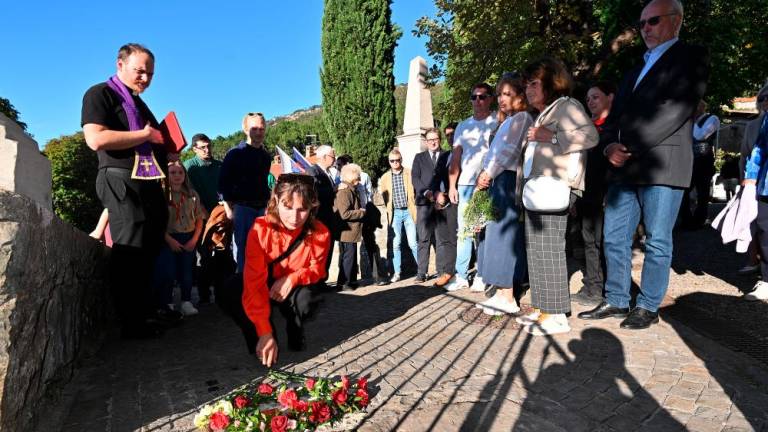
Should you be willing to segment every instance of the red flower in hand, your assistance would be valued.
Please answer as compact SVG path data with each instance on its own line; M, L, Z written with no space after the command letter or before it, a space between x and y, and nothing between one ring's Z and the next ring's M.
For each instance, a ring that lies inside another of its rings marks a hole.
M312 390L313 390L316 383L316 381L315 380L311 378L307 378L307 379L305 383L306 388L311 391Z
M311 402L311 413L309 417L310 422L320 424L327 422L331 418L330 408L323 402Z
M270 422L270 427L272 432L285 432L288 425L288 417L281 415L272 418Z
M298 412L302 413L307 411L308 407L308 406L307 402L300 400L299 400L294 403L292 408Z
M366 377L362 377L358 379L357 384L358 389L362 389L367 391L367 379Z
M222 411L217 411L211 415L209 419L210 421L209 426L215 431L220 430L224 430L230 423L230 418Z
M355 394L355 398L359 398L358 403L361 407L366 407L369 403L369 396L366 390L362 388L359 388Z
M251 403L250 399L242 395L239 395L234 398L234 404L235 408L240 409L241 409L247 406Z
M272 394L274 390L274 389L271 385L264 383L263 383L258 386L258 392L259 394L267 396Z
M341 378L342 386L345 391L349 389L349 380L348 376L341 376Z
M278 402L285 408L292 408L297 401L298 401L298 397L296 393L293 389L288 389L281 393L277 398Z
M332 393L332 399L336 404L341 406L345 404L347 400L347 391L343 388L339 389Z

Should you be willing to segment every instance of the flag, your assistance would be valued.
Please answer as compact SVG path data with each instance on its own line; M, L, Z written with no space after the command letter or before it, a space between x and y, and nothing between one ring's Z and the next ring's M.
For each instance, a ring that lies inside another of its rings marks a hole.
M296 162L305 170L309 169L312 165L294 146L293 149L293 156Z
M278 153L280 157L281 165L281 169L282 173L303 173L304 171L301 166L291 159L289 155L282 150L281 148L276 146Z

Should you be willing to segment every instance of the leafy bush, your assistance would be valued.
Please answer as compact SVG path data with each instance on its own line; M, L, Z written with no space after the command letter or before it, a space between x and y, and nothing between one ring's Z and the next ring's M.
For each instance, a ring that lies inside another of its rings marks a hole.
M47 143L43 152L50 159L52 174L52 195L54 212L63 220L86 232L90 232L98 220L102 207L95 190L95 181L98 169L97 153L87 147L82 131L72 135L62 136Z

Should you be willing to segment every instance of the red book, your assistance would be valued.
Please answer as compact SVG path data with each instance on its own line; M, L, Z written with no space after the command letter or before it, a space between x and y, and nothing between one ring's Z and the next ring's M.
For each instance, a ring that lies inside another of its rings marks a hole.
M160 130L162 134L167 151L173 153L179 153L186 147L187 142L181 129L177 118L175 112L171 111L166 116L160 125Z

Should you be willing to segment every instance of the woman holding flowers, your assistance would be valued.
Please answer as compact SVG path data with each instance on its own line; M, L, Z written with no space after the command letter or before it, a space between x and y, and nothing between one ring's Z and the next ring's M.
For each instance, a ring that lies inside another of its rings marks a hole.
M483 259L479 271L485 283L496 286L496 292L493 297L477 305L487 315L499 315L507 313L517 313L519 309L512 288L520 285L527 277L524 231L520 223L520 210L515 201L516 179L523 141L528 129L533 122L525 96L525 86L522 76L516 72L504 74L497 85L497 95L499 110L505 118L497 130L484 161L482 170L477 179L476 191L488 189L494 206L499 218L485 226L485 237L480 246L484 248Z
M523 182L521 197L525 210L525 233L532 302L535 312L517 320L526 325L525 330L533 335L545 335L568 332L570 328L566 316L570 309L570 302L565 250L566 242L566 230L569 208L584 189L585 150L597 146L598 134L592 121L578 101L569 97L572 89L572 78L560 61L549 58L542 58L526 66L524 72L527 100L539 113L532 127L527 130L527 139L523 152L522 174Z
M312 286L326 277L325 263L330 247L330 237L328 229L314 217L319 203L315 194L313 177L302 174L282 174L278 179L266 210L266 215L255 220L248 237L243 282L242 304L246 314L255 327L258 339L255 349L257 356L265 366L269 367L276 362L278 349L270 319L272 306L279 308L287 322L288 349L301 351L304 347L303 321L314 309Z

